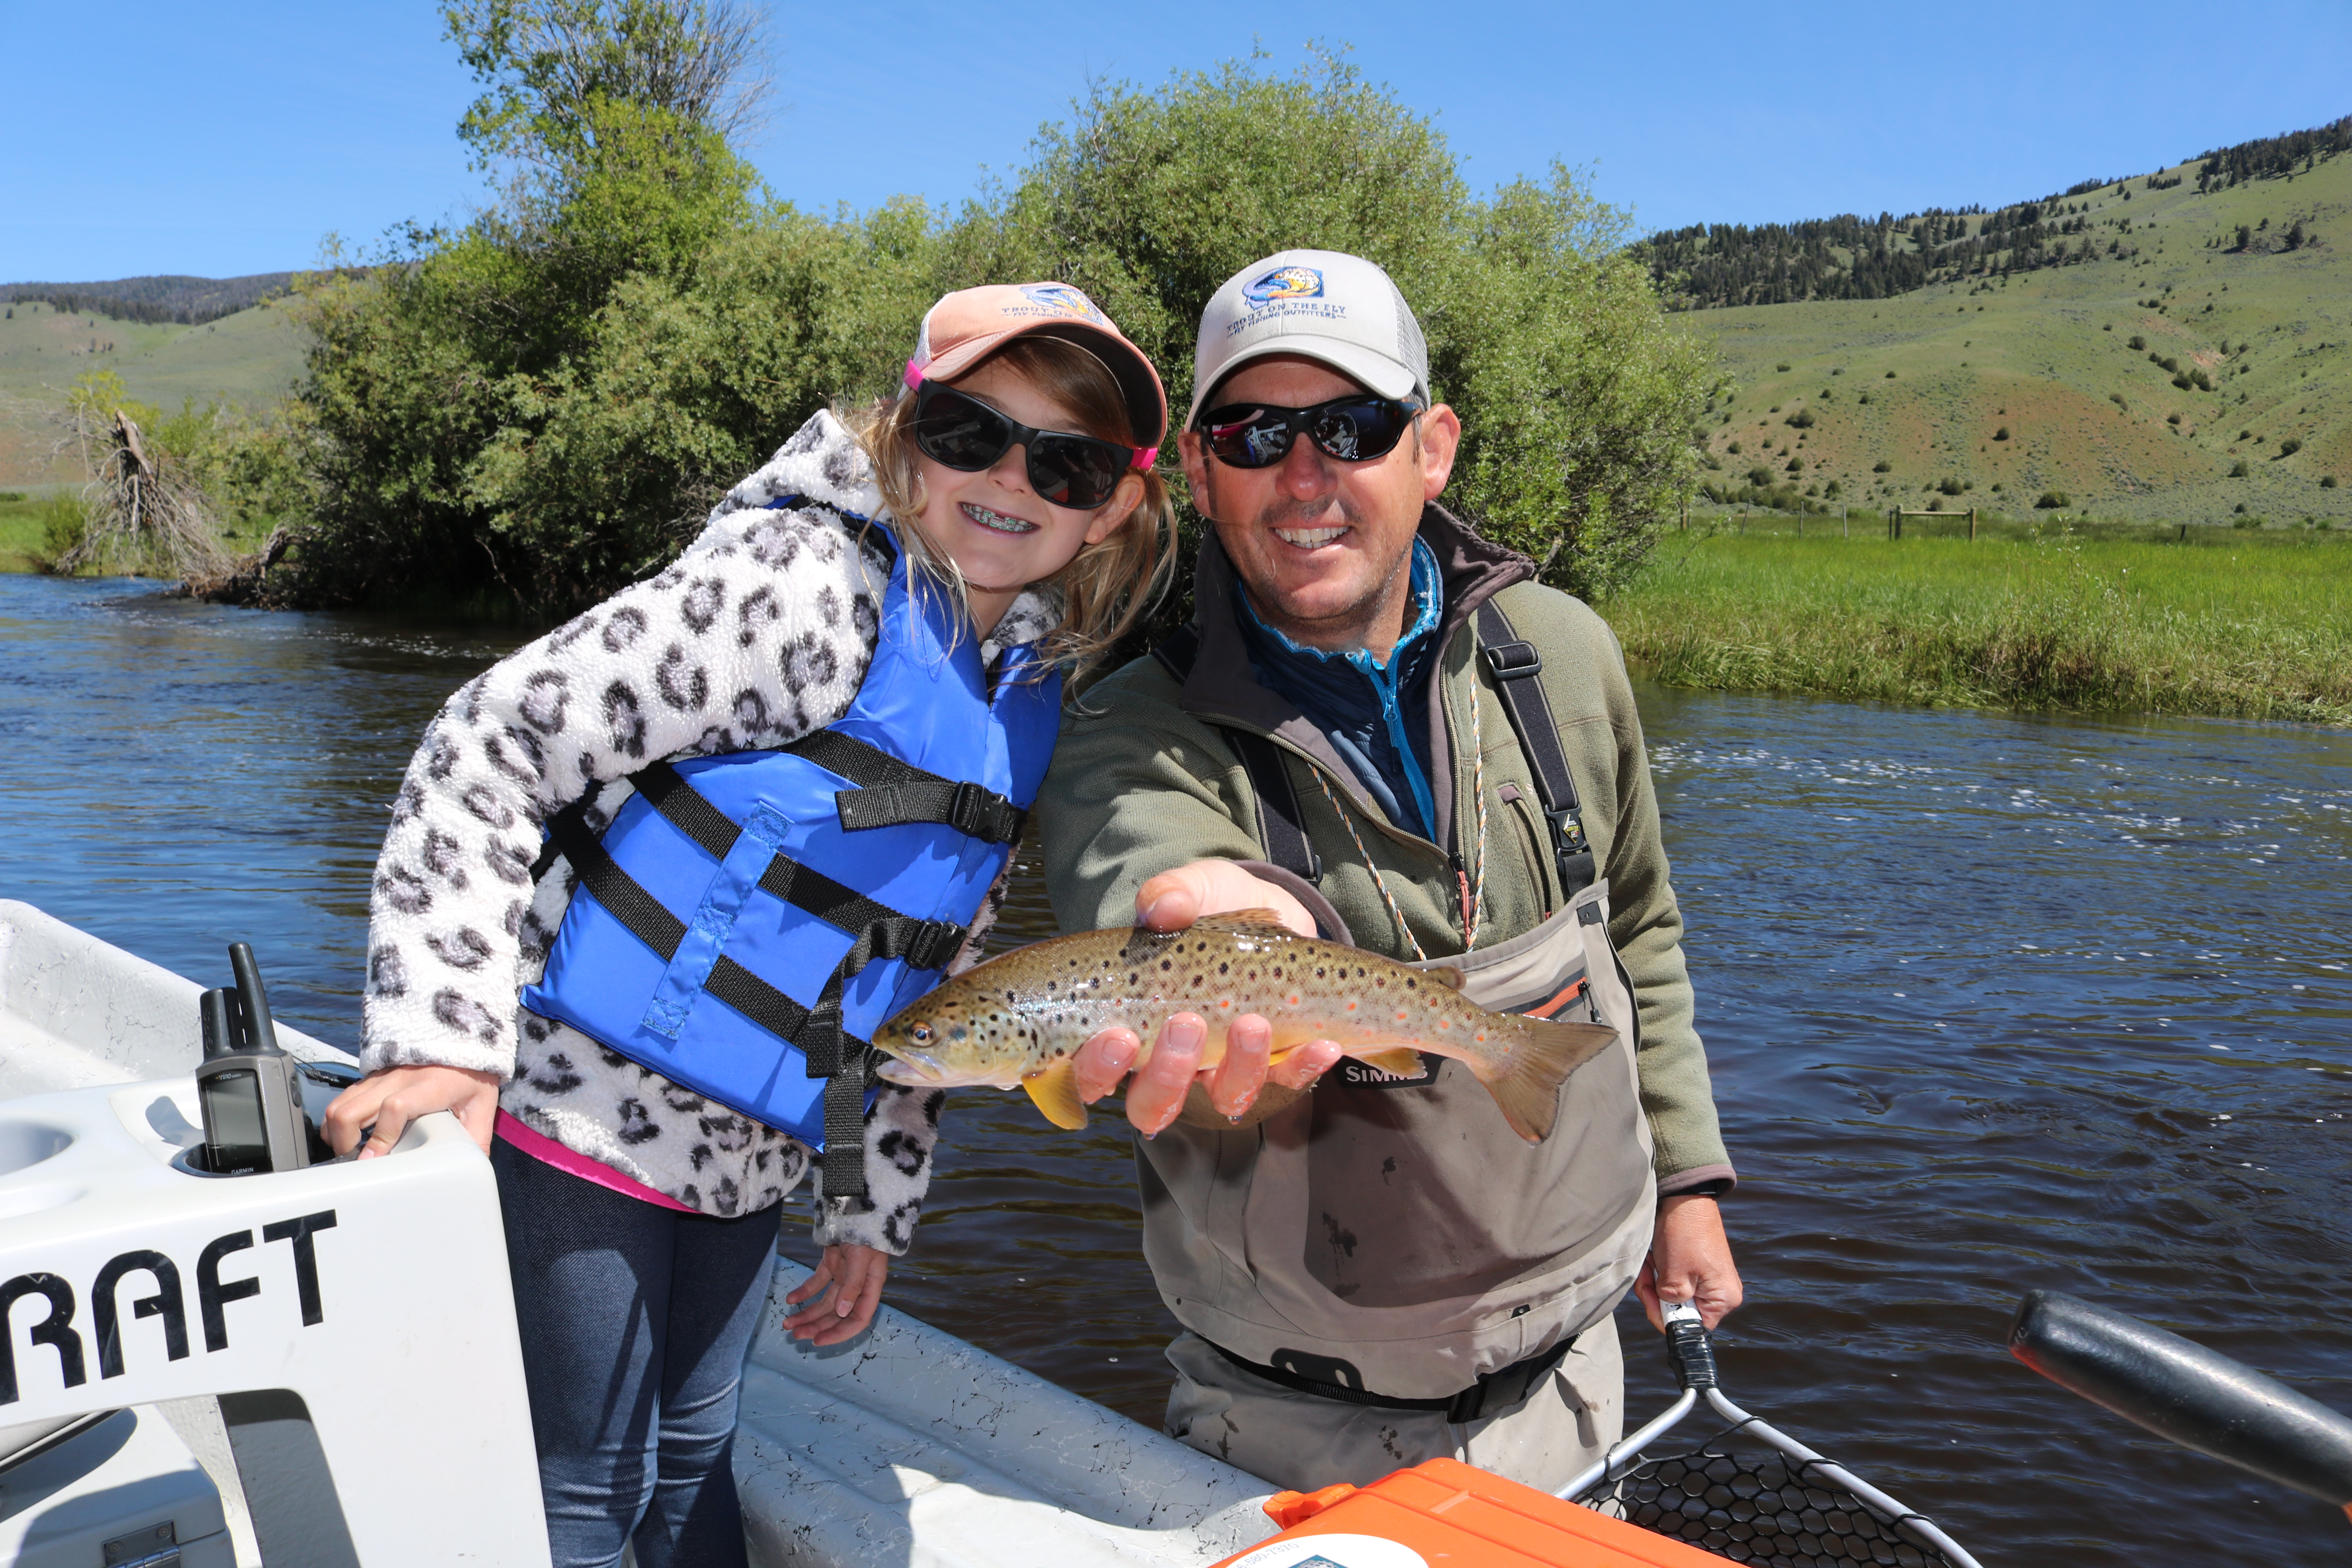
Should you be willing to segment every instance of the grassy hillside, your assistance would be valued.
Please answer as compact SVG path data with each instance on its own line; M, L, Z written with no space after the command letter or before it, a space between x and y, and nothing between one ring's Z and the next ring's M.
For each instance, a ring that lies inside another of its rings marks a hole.
M1734 387L1707 415L1711 483L1738 486L1759 464L1785 481L1790 458L1802 459L1800 481L1858 506L1919 505L1947 479L1961 491L1940 503L2027 512L2047 489L2064 492L2075 510L2118 518L2213 522L2241 514L2352 522L2352 156L2336 156L2291 178L2257 180L2200 195L2195 162L2159 174L2180 184L2158 190L2138 176L2063 204L2103 250L2113 239L2122 254L2011 276L1938 285L1893 298L1739 307L1685 312L1677 324L1713 342ZM2203 373L2213 389L2180 388L2150 354ZM2300 220L2305 243L2284 250L2284 236ZM2238 248L2239 226L2253 230L2252 245Z
M0 487L80 480L73 463L48 464L47 454L53 434L41 423L76 378L93 369L114 369L135 398L175 412L186 399L225 399L249 405L274 402L289 390L300 368L307 340L278 305L263 304L203 325L143 324L92 314L61 314L44 302L18 301L0 306Z

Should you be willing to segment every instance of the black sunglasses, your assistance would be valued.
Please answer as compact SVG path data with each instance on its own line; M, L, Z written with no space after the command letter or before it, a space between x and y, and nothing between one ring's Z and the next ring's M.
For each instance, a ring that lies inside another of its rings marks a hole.
M1208 449L1226 465L1245 469L1262 468L1283 460L1302 433L1322 452L1340 461L1360 462L1379 458L1393 449L1421 408L1419 403L1358 394L1301 409L1251 404L1228 405L1205 413L1195 424Z
M919 388L912 429L917 446L927 456L950 468L970 472L990 468L1016 442L1024 445L1028 480L1039 495L1052 504L1074 510L1094 510L1107 503L1133 463L1137 449L1081 434L1044 431L1021 424L977 398L928 381Z

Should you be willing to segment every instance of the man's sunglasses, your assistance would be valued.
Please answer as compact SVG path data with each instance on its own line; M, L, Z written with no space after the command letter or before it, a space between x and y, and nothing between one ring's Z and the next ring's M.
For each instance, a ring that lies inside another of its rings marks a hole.
M1358 395L1302 409L1251 404L1227 405L1205 413L1195 425L1208 450L1227 466L1251 470L1281 462L1302 433L1323 453L1339 461L1360 462L1379 458L1392 450L1421 409L1417 402Z
M1051 504L1074 510L1095 510L1110 500L1121 478L1134 466L1138 449L1081 434L1044 431L1021 424L980 400L944 385L927 382L919 388L912 429L917 446L925 455L950 468L967 472L989 469L1016 441L1025 447L1027 478L1036 492Z

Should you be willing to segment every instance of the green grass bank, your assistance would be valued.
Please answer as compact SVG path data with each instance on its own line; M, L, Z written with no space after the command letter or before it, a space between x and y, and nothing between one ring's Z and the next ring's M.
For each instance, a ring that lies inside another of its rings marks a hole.
M1639 668L1667 684L1714 689L1802 693L1925 704L2194 714L2352 724L2352 539L2319 532L2193 531L2185 543L2050 532L2017 537L1884 539L1882 522L1856 518L1851 539L1811 523L1804 539L1789 532L1676 532L1637 586L1601 607Z

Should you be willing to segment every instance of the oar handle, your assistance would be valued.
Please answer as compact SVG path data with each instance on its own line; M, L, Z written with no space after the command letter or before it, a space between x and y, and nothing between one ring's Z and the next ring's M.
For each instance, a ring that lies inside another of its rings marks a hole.
M2346 1509L2352 1516L2352 1419L2226 1356L2138 1321L2058 1292L2034 1291L2025 1296L2009 1331L2009 1348L2018 1360L2069 1390L2180 1445Z

